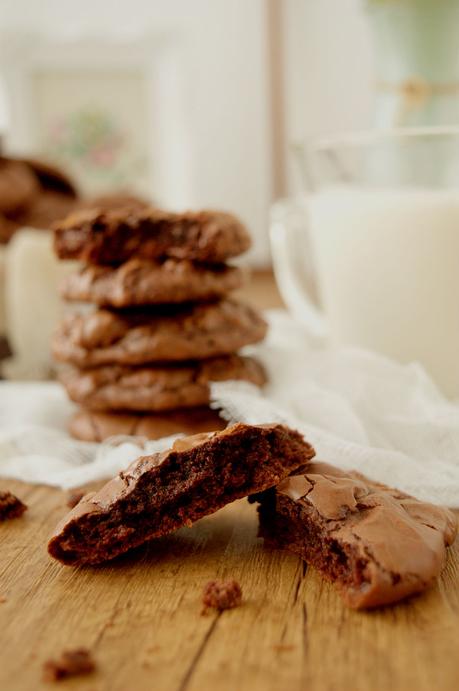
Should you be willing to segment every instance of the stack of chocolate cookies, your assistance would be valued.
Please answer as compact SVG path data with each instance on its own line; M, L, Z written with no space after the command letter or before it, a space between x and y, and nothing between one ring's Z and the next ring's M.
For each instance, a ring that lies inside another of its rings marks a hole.
M250 248L250 239L244 226L231 214L208 211L178 214L168 213L153 208L129 209L87 210L74 213L55 227L55 249L59 258L84 261L84 265L78 272L67 277L62 287L62 295L67 301L88 302L97 305L94 310L71 314L60 324L53 341L53 354L56 360L67 364L59 376L70 398L82 406L70 423L70 432L79 439L100 441L114 434L133 434L156 438L177 432L195 433L223 428L225 423L209 406L209 382L238 379L262 386L265 381L264 368L254 359L237 353L242 347L260 341L266 334L266 323L254 309L227 296L242 284L242 270L225 262Z

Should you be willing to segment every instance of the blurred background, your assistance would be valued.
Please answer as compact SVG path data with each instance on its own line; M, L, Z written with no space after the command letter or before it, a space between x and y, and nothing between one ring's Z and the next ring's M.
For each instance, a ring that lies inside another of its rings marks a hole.
M5 0L0 4L1 48L1 86L0 123L4 151L15 154L40 156L59 164L73 178L80 192L90 195L126 188L172 208L213 206L234 210L249 226L256 242L250 260L257 265L269 264L267 222L269 205L274 198L285 195L294 185L294 172L288 169L288 142L311 135L366 126L371 118L373 68L365 7L363 0L130 0L39 1Z
M173 210L213 207L235 212L247 224L255 244L244 260L255 270L270 271L273 259L282 295L295 315L312 314L291 284L291 261L282 258L286 243L269 243L270 212L275 201L314 191L308 150L317 137L342 132L387 132L395 128L455 125L459 122L459 0L152 0L39 0L3 0L0 5L0 333L3 337L3 355L12 350L17 362L4 367L2 376L28 378L49 374L49 336L62 308L56 291L61 275L73 268L54 261L51 243L50 225L80 207L151 203ZM401 138L374 152L360 146L358 174L347 149L344 157L335 146L324 147L323 159L334 166L338 182L390 183L396 192L400 185L459 183L459 136L438 140L414 139L409 154ZM417 356L409 343L405 349L369 337L368 318L358 334L349 307L339 304L335 310L347 329L338 329L341 340L379 349L404 361ZM361 208L352 195L347 227L378 225L375 200ZM314 292L309 250L303 241L292 242L291 255L304 263L297 273L306 278L307 290ZM328 228L332 250L326 258L328 276L334 276L340 229L321 216L315 227ZM357 275L352 246L357 237L350 234L339 257L348 255L348 276ZM401 283L391 302L382 292L373 301L386 301L390 315L407 287ZM427 217L418 197L410 202L411 219ZM425 277L421 262L430 261L432 250L425 249L414 270ZM451 230L456 223L457 209L444 208ZM347 298L356 313L361 284ZM335 197L325 205L342 222ZM376 250L373 243L361 256L362 266ZM406 226L398 210L389 224ZM329 278L329 295L344 292ZM388 255L384 271L393 273L394 258ZM292 209L281 207L282 225ZM400 259L401 279L410 272ZM387 274L381 276L381 291L388 285ZM439 256L438 275L443 275L443 258ZM437 225L434 211L429 232ZM302 237L305 216L299 214ZM407 298L406 312L414 312Z

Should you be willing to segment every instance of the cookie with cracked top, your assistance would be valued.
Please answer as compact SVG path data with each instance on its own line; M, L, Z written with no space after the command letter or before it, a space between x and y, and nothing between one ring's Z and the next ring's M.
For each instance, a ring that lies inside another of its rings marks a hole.
M60 259L78 259L89 263L104 264L119 264L135 257L149 260L168 257L214 263L223 262L246 251L251 246L250 238L245 227L233 214L209 210L178 213L167 212L156 208L137 208L127 207L123 209L101 210L83 210L70 215L63 221L55 225L55 251Z
M260 534L270 544L298 555L317 569L337 586L346 605L354 609L371 608L394 603L408 596L425 590L441 572L446 558L446 546L453 542L456 534L456 518L451 511L416 499L404 493L368 479L357 472L345 472L325 463L311 463L305 473L296 474L281 481L275 489L252 499L260 501Z
M106 561L154 538L166 535L183 526L187 526L235 500L276 485L298 467L304 467L315 452L299 433L279 424L253 426L239 423L222 431L178 439L169 451L141 457L97 492L86 495L62 521L49 541L48 550L53 557L68 565L96 564Z

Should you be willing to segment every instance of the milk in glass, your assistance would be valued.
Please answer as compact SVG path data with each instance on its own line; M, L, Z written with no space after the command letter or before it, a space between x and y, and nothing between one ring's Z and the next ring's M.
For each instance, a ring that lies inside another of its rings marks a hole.
M310 203L310 222L312 246L318 273L320 291L332 338L336 342L354 344L381 352L405 363L415 361L421 362L444 392L452 396L459 396L459 195L456 191L428 189L373 189L337 187L327 189L314 195Z

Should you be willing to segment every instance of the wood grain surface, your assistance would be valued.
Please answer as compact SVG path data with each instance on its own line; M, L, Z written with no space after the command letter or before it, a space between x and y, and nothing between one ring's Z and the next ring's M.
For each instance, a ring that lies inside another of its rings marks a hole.
M86 646L93 652L98 668L94 675L64 682L65 687L99 691L224 691L329 691L411 691L456 691L459 687L459 667L457 649L459 634L458 544L450 551L447 566L439 582L427 593L395 607L366 614L346 610L332 587L295 557L265 548L256 536L257 524L255 508L244 499L193 525L103 567L74 569L56 563L46 554L46 539L65 510L66 492L2 480L0 487L9 487L30 505L24 517L1 525L0 608L0 689L4 691L49 688L41 679L43 662L66 648ZM244 598L242 607L221 613L201 614L201 593L206 582L214 578L235 577L242 586Z
M23 518L0 524L0 691L39 690L52 686L41 681L43 661L69 648L83 646L90 648L98 666L94 675L62 682L62 688L86 691L435 691L459 690L459 542L450 550L446 568L439 582L423 595L397 606L369 613L347 611L333 588L296 557L265 548L257 535L256 509L244 499L193 525L103 567L75 569L59 565L46 555L46 538L67 510L65 491L0 479L0 489L11 489L30 506ZM201 615L201 592L208 579L234 577L241 583L244 598L242 606L230 611ZM277 298L268 276L260 294L256 290L250 295L253 304L273 304Z

